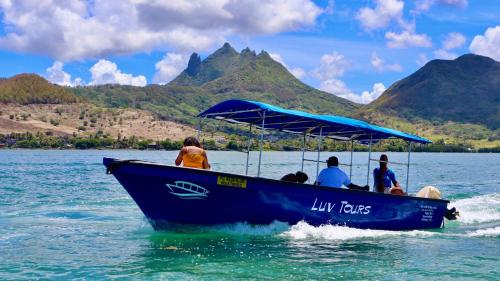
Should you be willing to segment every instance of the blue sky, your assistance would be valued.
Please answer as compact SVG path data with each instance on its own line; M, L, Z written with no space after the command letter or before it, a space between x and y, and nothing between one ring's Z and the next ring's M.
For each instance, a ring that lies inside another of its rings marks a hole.
M189 55L196 50L204 58L227 41L238 50L248 47L257 51L266 50L276 60L282 63L298 78L308 84L336 95L362 103L368 103L377 97L394 82L412 73L431 59L453 59L465 53L474 53L488 56L500 61L500 2L484 0L417 0L413 1L391 0L336 1L280 0L255 1L251 0L183 0L65 1L48 0L42 1L0 0L0 77L9 77L19 73L37 73L60 85L93 85L107 83L142 85L154 83L166 84L185 68Z

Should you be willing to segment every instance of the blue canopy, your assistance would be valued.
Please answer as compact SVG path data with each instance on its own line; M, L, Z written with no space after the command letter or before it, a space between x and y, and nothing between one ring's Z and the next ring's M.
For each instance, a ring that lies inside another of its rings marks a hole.
M197 116L222 120L233 123L250 124L258 128L272 129L297 134L305 134L343 140L354 140L362 143L375 142L385 139L402 139L413 142L422 143L430 143L431 141L421 137L395 130L374 125L358 120L339 116L329 115L318 115L295 110L284 109L279 107L264 103L254 101L242 100L227 100L213 106Z

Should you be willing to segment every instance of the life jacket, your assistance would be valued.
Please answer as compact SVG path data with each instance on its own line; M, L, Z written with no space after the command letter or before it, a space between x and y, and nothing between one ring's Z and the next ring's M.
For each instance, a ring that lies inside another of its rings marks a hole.
M183 155L182 159L183 165L184 167L197 168L202 169L205 158L203 154L204 149L188 149L188 152Z

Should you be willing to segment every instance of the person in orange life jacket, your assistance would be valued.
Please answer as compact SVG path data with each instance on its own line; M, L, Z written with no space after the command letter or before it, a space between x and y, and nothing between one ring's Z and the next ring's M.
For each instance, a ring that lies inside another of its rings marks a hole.
M180 166L182 162L184 168L185 167L203 169L210 169L210 165L207 157L206 152L201 146L198 140L194 137L187 137L184 141L183 146L180 151L175 161L176 166Z

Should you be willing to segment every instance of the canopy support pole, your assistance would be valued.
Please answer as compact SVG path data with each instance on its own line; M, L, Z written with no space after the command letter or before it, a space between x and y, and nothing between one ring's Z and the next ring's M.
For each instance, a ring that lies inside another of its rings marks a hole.
M263 111L262 120L261 132L260 141L260 148L258 164L258 168L257 177L261 176L260 175L261 166L261 162L263 146L264 126L265 128L265 111Z
M319 170L320 156L321 147L322 133L322 127L320 127L320 132L318 142L318 146L317 159L316 180L319 174Z
M351 140L351 144L350 159L350 165L349 178L352 182L352 172L353 158L354 142L354 140Z
M303 138L302 153L302 157L301 168L301 172L305 171L304 170L304 161L305 155L306 139L306 134L305 132Z
M251 139L252 125L251 123L249 127L248 142L247 149L246 166L245 175L248 175L249 164L249 160L251 144Z
M202 123L202 117L199 117L198 120L198 127L197 134L197 138L199 141L201 137Z
M410 164L410 158L412 146L412 142L410 140L409 142L408 151L407 168L406 186L406 191L404 192L408 193L409 180Z
M370 133L369 151L368 160L367 177L367 185L369 185L370 169L371 153L372 136Z

